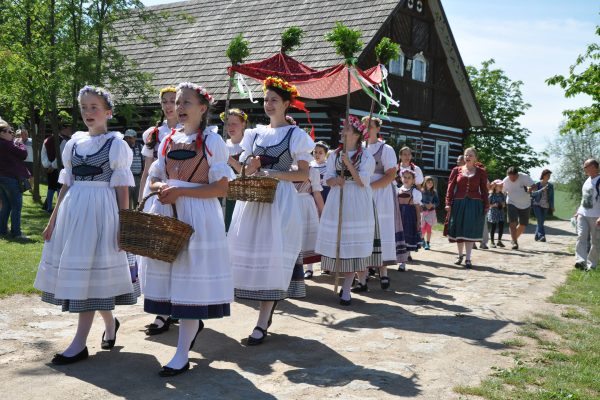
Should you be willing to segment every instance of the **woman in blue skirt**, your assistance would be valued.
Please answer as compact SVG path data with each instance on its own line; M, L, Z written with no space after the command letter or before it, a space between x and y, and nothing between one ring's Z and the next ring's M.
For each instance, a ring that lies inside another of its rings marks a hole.
M465 264L466 268L472 268L471 255L474 243L482 240L484 219L489 206L487 184L488 180L486 171L481 164L477 163L477 157L476 150L472 147L466 149L464 153L465 165L455 167L450 174L446 198L446 209L449 214L447 221L447 235L450 242L456 242L458 247L458 257L455 264L461 265L466 249L466 259Z

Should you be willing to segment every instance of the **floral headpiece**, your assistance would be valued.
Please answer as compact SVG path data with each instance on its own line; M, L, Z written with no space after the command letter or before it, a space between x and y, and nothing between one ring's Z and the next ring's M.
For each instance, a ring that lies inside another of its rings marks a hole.
M178 89L173 86L166 86L161 89L159 95L159 101L162 100L162 96L166 93L176 93L177 90Z
M189 82L182 82L184 83L180 83L175 90L179 91L186 88L191 89L195 91L201 96L211 105L215 103L214 99L208 92L205 88L199 85Z
M288 123L290 125L297 125L296 121L289 115L287 115L286 114L285 119Z
M232 108L227 111L227 116L237 116L243 119L244 122L247 122L248 118L248 115L243 111L237 108ZM222 122L225 122L226 113L224 112L223 112L220 114L220 118Z
M359 118L353 115L349 115L348 119L351 125L352 126L362 134L364 135L368 132L368 127L364 124L363 124ZM344 126L346 125L346 121L344 121Z
M86 85L79 91L77 99L79 103L81 103L81 99L84 94L89 93L102 97L105 101L109 109L113 110L114 105L111 94L105 89L100 87L90 85Z
M297 90L296 86L290 84L286 81L280 78L276 77L267 77L263 82L263 91L266 92L269 88L274 87L290 93L292 99L296 98L299 94Z

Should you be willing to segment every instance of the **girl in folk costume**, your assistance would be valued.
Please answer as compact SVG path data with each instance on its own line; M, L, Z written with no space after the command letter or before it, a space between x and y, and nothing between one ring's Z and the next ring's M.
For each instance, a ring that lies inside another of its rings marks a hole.
M381 119L366 117L362 118L362 123L369 128L366 136L367 150L373 157L375 161L375 168L374 173L371 177L371 187L377 212L381 241L382 264L379 268L381 289L389 289L390 281L387 271L387 266L396 264L396 244L394 216L394 207L395 187L393 183L396 177L397 165L397 160L394 149L379 138L382 123ZM359 285L352 291L366 291L366 272L359 272ZM373 264L368 267L377 267Z
M222 122L227 121L223 129L228 133L229 139L226 140L226 144L229 154L229 159L228 163L234 170L237 174L241 173L242 164L239 162L239 158L243 150L241 146L241 142L248 122L248 115L243 111L237 108L232 108L227 111L227 116L225 112L220 113L220 118ZM228 230L230 225L235 204L235 200L226 199L225 214L225 218L226 230Z
M306 181L294 183L298 194L302 218L302 224L303 234L301 251L297 261L297 266L307 264L307 269L304 273L304 279L311 279L313 275L313 263L319 261L320 257L314 251L315 248L320 216L324 206L324 202L321 193L323 189L320 182L321 180L318 169L312 166L313 160L309 166L309 177ZM286 116L286 121L291 125L297 125L294 119L290 116ZM296 170L297 166L293 165L291 170Z
M432 233L432 229L435 224L437 224L437 219L436 210L439 204L439 198L435 186L435 182L432 176L427 176L424 180L424 184L422 190L422 196L421 229L422 237L424 240L424 250L430 250L430 241Z
M321 181L322 190L321 194L324 202L326 201L330 188L326 183L324 177L326 170L326 164L327 158L329 151L329 145L322 141L320 141L315 143L315 148L313 152L314 160L311 161L310 166L317 169L319 173Z
M148 176L153 174L153 166L156 167L155 161L158 159L158 148L161 142L172 130L182 128L178 121L175 106L176 88L172 86L168 86L161 89L159 95L159 99L161 106L161 117L157 122L155 126L147 129L142 136L144 144L142 150L142 154L144 158L144 169L140 181L140 193L139 202L150 193L150 184ZM145 333L148 335L155 335L160 334L168 330L170 326L174 321L167 315L157 315L154 321L146 327ZM137 256L141 286L144 292L145 274L145 260ZM152 197L144 204L144 211L148 211L157 202L156 206L161 205L157 201L157 197ZM158 210L155 206L155 212L164 213ZM165 207L165 212L168 212L169 207Z
M343 193L341 237L339 255L341 260L338 271L342 273L345 278L342 287L340 305L351 305L351 287L355 273L365 271L372 261L376 228L372 189L370 185L370 180L375 168L375 161L369 152L363 150L361 144L363 136L368 130L356 116L349 116L349 124L346 124L342 133L345 137L346 150L339 148L328 158L326 176L327 182L331 189L328 200L323 211L317 239L316 252L322 255L321 265L324 270L336 271L336 252L338 233L340 198L341 187L343 187ZM342 162L345 166L344 176L340 176L342 169Z
M397 183L399 188L402 184L402 172L407 169L412 170L415 176L414 183L419 189L424 180L424 177L421 168L415 165L412 160L412 151L410 147L405 146L399 151L400 162L398 166L398 170Z
M401 176L402 180L402 186L398 188L398 197L399 209L403 225L405 242L408 251L418 251L421 245L421 215L420 217L422 195L415 185L415 172L408 168L403 171ZM398 271L406 271L406 263L400 262Z
M112 117L113 104L110 94L102 88L86 86L80 90L78 97L82 118L89 132L77 132L66 145L62 157L64 167L58 180L63 184L57 204L43 233L45 242L34 286L43 292L42 301L62 306L62 310L78 313L78 327L72 342L62 354L56 354L52 360L54 364L69 364L88 358L87 338L93 322L95 311L99 311L105 323L105 330L102 337L101 349L114 348L119 322L112 314L115 305L135 304L139 295L139 284L133 285L126 253L118 248L119 209L128 209L128 187L135 184L131 170L132 152L120 133L107 131L107 120Z
M237 108L232 108L227 111L227 117L224 111L220 114L220 118L223 123L227 120L227 126L224 126L230 138L226 140L226 144L230 157L228 163L233 168L236 173L241 173L241 168L242 166L239 161L239 157L243 151L241 144L248 121L248 115L243 111Z
M311 152L315 145L307 133L294 125L289 125L285 118L288 107L305 108L296 98L299 94L294 86L279 78L269 77L263 83L265 113L270 117L270 124L245 131L242 143L243 152L239 160L246 163L246 173L266 175L279 179L273 204L237 201L228 235L228 239L237 298L260 300L259 318L255 328L247 340L247 345L257 345L263 343L272 319L272 314L277 302L288 297L305 297L302 267L294 266L301 250L302 236L302 218L298 197L293 182L307 180L309 176L309 163L312 159ZM297 171L289 171L293 163L297 164Z
M226 196L231 170L227 164L229 157L227 147L215 127L207 127L209 107L214 101L204 88L192 83L186 82L178 85L176 95L176 111L183 128L173 131L161 142L158 152L158 162L152 177L151 190L159 192L159 201L163 204L174 204L177 210L178 219L191 225L194 231L187 246L182 250L172 264L146 258L146 273L144 310L149 313L171 316L180 320L178 345L175 355L158 373L162 376L173 376L189 370L188 354L198 334L205 327L201 319L220 318L230 315L230 304L233 300L233 284L222 211L218 198ZM148 212L165 211L164 207L154 204Z
M490 224L491 248L501 247L505 247L502 241L505 217L506 201L506 197L503 192L503 181L499 179L491 182L491 192L488 197L489 203L489 209L487 215L487 220ZM498 233L498 238L496 243L494 238L497 229Z
M446 197L446 209L449 214L447 225L447 235L450 242L457 242L458 256L455 265L461 265L466 248L466 259L465 264L466 268L472 268L471 253L474 242L482 241L484 219L489 206L487 180L487 173L481 164L477 163L477 155L475 149L471 147L464 151L465 166L455 167L451 172L449 179Z

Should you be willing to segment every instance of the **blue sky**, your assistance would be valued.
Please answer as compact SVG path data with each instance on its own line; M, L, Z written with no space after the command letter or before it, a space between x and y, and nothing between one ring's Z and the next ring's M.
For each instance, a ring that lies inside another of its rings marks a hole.
M584 52L588 44L599 40L595 35L595 26L600 24L600 3L596 0L442 0L443 5L465 65L479 66L483 60L494 58L496 67L503 69L510 79L523 81L522 89L525 100L532 106L521 120L521 124L533 132L528 142L537 150L544 150L549 140L556 135L557 129L563 118L562 111L568 108L576 108L590 103L590 99L583 96L566 100L560 87L548 87L544 81L554 74L566 74L578 55ZM165 0L142 0L146 6L171 2ZM537 175L538 169L531 173Z

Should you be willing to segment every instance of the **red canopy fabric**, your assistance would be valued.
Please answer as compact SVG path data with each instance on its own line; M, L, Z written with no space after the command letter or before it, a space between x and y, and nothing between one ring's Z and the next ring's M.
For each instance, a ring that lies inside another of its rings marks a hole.
M308 66L283 53L278 53L264 60L233 66L228 68L229 73L237 72L257 80L261 81L270 76L277 76L295 85L299 92L300 97L314 99L330 98L345 95L347 91L347 72L348 68L344 63L319 71ZM379 84L383 78L379 65L364 71L354 67L360 76L373 85ZM351 92L361 90L361 85L352 73L351 80Z

